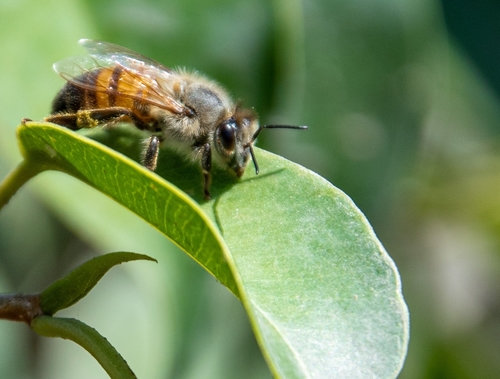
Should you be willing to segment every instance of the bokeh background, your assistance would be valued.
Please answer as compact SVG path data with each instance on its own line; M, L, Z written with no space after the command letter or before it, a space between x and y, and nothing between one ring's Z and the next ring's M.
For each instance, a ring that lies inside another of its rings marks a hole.
M258 144L316 171L351 196L365 214L400 269L405 297L411 313L411 337L407 360L400 378L500 378L500 105L500 5L495 1L437 0L156 0L0 0L0 178L20 161L14 130L22 118L42 119L48 113L53 96L64 82L51 69L52 62L84 52L76 43L79 38L98 38L126 46L167 65L196 68L224 84L232 94L257 110L264 123L309 124L309 132L272 131L263 134ZM88 297L63 314L79 318L96 328L116 346L140 378L271 378L241 306L232 295L151 227L104 196L73 179L57 173L44 173L26 185L0 214L0 292L32 292L40 290L79 263L95 255L113 251L134 251L154 256L160 263L134 262L113 269ZM37 338L25 325L0 321L0 378L106 378L103 371L84 350L67 341Z

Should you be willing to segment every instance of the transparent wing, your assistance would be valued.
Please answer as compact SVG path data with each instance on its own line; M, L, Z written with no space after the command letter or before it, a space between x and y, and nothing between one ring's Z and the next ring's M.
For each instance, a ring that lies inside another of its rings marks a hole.
M110 64L118 64L128 69L141 72L145 75L151 75L157 78L167 79L173 75L175 75L171 69L154 60L144 56L131 50L118 45L102 41L87 39L81 39L79 42L89 53L92 57Z
M64 79L78 87L94 91L107 93L116 96L128 97L139 101L151 104L175 114L187 114L191 111L174 98L171 88L177 77L173 71L157 62L125 48L109 43L91 40L79 40L81 44L89 51L90 56L76 56L57 62L53 66L54 70L61 75ZM113 76L116 81L109 80Z

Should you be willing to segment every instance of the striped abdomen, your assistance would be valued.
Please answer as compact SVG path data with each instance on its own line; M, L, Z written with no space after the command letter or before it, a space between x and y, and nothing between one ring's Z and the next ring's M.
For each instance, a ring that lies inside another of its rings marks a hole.
M72 114L84 110L104 109L117 107L129 109L136 120L140 120L142 123L146 124L152 121L148 115L149 107L147 103L138 100L147 94L143 93L144 89L139 77L135 77L125 71L119 66L108 68L98 68L91 70L72 80L67 82L53 101L52 110L52 114Z

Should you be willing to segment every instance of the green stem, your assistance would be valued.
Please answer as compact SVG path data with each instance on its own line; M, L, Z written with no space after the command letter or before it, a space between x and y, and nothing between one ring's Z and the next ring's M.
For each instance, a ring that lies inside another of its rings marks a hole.
M62 318L47 316L39 316L32 320L30 327L37 333L43 336L50 337L58 337L71 340L86 349L100 364L112 379L134 379L136 377L124 359L108 341L94 329L78 320L70 318Z
M41 165L29 160L23 160L15 169L10 172L7 176L0 184L0 210L4 207L21 187L29 180L38 174L46 169Z

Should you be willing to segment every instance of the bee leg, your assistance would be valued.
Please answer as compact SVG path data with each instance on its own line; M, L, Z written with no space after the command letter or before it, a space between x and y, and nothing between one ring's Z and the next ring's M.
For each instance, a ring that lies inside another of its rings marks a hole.
M209 190L211 182L211 170L212 160L211 147L209 143L205 143L202 147L201 163L204 180L204 200L210 200L211 196Z
M55 123L73 130L77 130L83 128L93 128L107 123L119 121L122 118L127 117L140 129L144 129L148 126L137 118L131 110L123 107L107 107L109 108L91 109L79 110L75 113L64 113L56 114L46 117L44 121Z
M148 128L148 124L144 122L136 116L134 112L130 109L122 107L109 107L107 108L95 109L80 111L77 112L77 114L81 114L82 122L90 124L94 121L99 125L116 122L122 121L126 121L131 122L139 129L143 130Z
M157 165L157 161L159 153L160 141L159 137L155 135L150 136L145 142L145 149L143 155L142 164L151 171L155 171Z
M81 128L82 127L79 127L77 122L78 118L76 113L72 114L58 114L49 116L44 118L44 121L54 123L63 126L72 130L77 130Z

